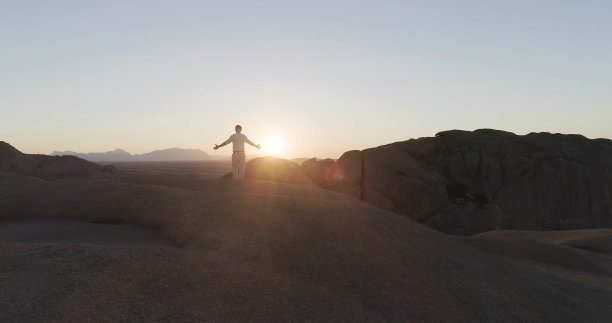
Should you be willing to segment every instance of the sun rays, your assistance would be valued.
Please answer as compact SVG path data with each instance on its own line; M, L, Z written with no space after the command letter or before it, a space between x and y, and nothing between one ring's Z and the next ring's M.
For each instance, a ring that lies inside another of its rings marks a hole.
M272 136L267 139L264 142L261 149L263 154L266 155L275 156L277 157L283 154L284 142L282 138L276 136Z

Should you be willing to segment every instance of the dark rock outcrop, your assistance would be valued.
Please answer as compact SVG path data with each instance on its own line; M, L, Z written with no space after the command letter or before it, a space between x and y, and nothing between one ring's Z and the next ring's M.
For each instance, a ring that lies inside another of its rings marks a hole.
M273 157L258 157L247 162L246 166L245 179L252 179L285 183L307 185L316 185L313 181L300 167L297 163L284 159ZM231 172L222 177L225 178L232 178L232 174Z
M582 136L544 133L533 133L523 136L496 130L482 129L471 132L455 130L442 132L433 137L414 139L364 150L347 152L334 164L321 164L315 167L306 163L303 168L322 186L356 197L385 209L405 214L420 222L444 232L456 234L471 234L497 229L548 230L612 227L612 141L605 139L590 140ZM322 176L322 172L308 169L333 169L333 173Z
M65 178L83 178L102 177L109 176L121 173L118 169L110 165L102 166L79 158L74 156L53 156L29 154L24 154L4 141L0 141L0 171L5 172L22 174L50 180Z
M301 164L301 168L306 174L315 180L318 185L323 185L328 182L331 181L336 169L337 164L333 159L329 159L317 160L316 158L312 158L305 161Z

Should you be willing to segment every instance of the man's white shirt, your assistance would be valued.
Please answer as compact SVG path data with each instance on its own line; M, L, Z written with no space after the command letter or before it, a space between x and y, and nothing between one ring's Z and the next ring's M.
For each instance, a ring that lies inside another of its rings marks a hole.
M246 142L254 146L256 145L250 141L247 137L246 135L237 132L237 133L231 135L223 144L228 144L231 142L233 145L233 151L236 152L244 152L245 150L244 143Z

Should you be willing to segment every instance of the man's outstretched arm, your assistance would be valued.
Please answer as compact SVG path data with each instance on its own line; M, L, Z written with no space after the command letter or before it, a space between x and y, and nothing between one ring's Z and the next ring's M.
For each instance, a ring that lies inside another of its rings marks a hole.
M245 136L245 142L252 146L258 148L256 149L260 149L261 146L257 144L255 144L251 141Z
M214 148L212 149L216 150L230 143L230 139L226 140L226 141L219 145L215 144Z

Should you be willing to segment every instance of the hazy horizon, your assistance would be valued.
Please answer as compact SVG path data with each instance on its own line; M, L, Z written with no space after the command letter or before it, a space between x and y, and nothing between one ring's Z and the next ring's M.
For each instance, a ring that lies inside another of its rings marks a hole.
M197 147L195 148L187 147L173 146L169 147L139 152L133 152L119 147L104 151L82 151L60 150L55 150L49 153L41 153L43 154L47 154L69 152L83 154L110 153L119 150L126 152L132 155L139 155L146 154L157 151L161 151L174 149L193 150L200 150L212 157L216 156L231 157L232 149L224 149L210 152L205 149ZM319 159L327 158L338 159L342 153L355 149L348 149L336 156L286 156L282 153L276 154L280 157L283 157L291 159L307 158L311 158L315 157ZM266 155L264 151L254 149L256 148L249 147L249 156L258 155L262 156ZM411 139L417 139L423 137L418 137L414 138L409 138L398 140L396 140L381 144L382 145L389 144L394 142L403 141ZM590 139L598 139L600 138L612 140L611 138L595 137L586 137ZM469 130L461 129L446 129L449 130L460 130L467 131L480 130L478 129ZM529 133L515 133L518 135L526 135ZM365 148L373 148L377 146L373 146L371 147L362 147ZM425 137L434 137L435 133L430 136ZM497 130L506 131L501 129L492 129ZM571 133L563 133L567 135ZM535 132L542 132L540 131L532 131Z
M412 138L432 136L443 130L490 128L525 134L531 132L576 133L591 138L612 138L612 21L608 18L612 3L603 1L520 1L504 2L472 1L461 4L449 1L320 1L302 2L268 1L261 2L233 1L218 3L195 1L121 1L87 2L65 1L8 2L0 9L0 111L0 139L27 153L49 154L53 151L104 152L121 148L135 155L174 147L200 149L212 155L230 155L231 146L213 152L212 147L228 138L235 124L242 124L247 137L265 147L279 145L273 154L283 157L339 157L345 151L372 147ZM257 152L252 146L246 154Z

